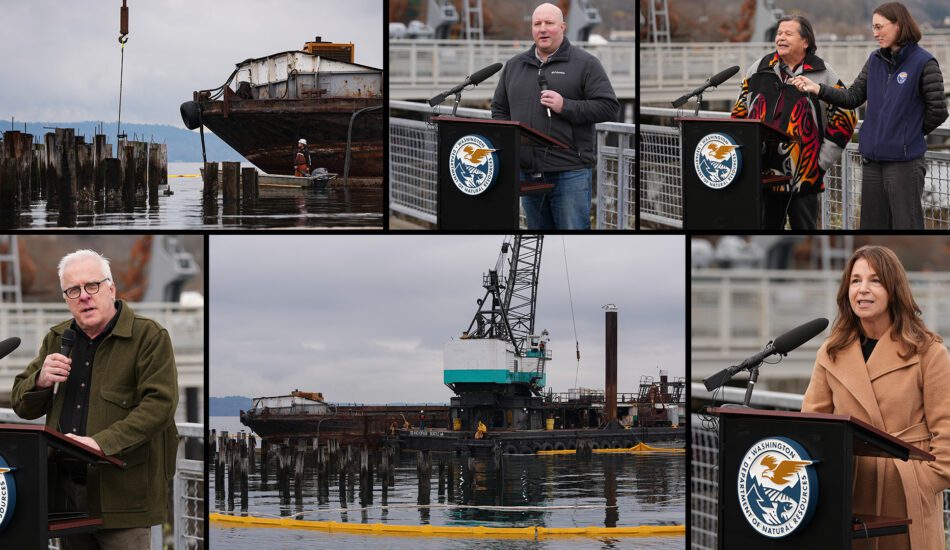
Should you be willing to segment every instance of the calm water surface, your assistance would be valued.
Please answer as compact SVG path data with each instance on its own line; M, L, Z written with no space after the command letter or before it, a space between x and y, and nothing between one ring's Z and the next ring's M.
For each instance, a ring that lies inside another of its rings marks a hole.
M198 174L201 163L169 163L169 186L174 194L169 196L160 195L158 208L150 208L145 200L124 212L105 211L103 204L97 204L93 211L81 211L71 220L55 211L47 211L45 200L32 202L30 210L21 213L18 226L34 228L79 227L109 229L124 228L184 229L283 228L383 228L383 188L278 189L262 188L258 204L241 206L232 211L224 209L220 189L217 208L205 212L202 199L202 182L200 178L176 178L170 176L177 175Z
M341 494L336 476L331 477L328 498L318 493L313 470L305 469L305 484L301 500L282 497L277 488L273 465L265 487L258 470L249 477L249 503L243 508L238 495L232 509L225 498L216 498L212 464L209 509L213 511L274 517L292 516L307 520L414 525L482 525L490 527L517 527L534 526L557 527L657 525L683 524L685 516L685 460L683 455L594 454L589 460L579 460L573 455L547 456L505 456L503 474L500 478L490 460L478 460L472 485L458 484L450 494L448 487L441 496L438 491L438 463L439 453L432 454L431 508L418 508L418 492L414 453L402 453L394 470L395 482L384 502L378 481L375 485L371 502L360 502L358 483ZM685 537L553 538L539 541L472 538L370 536L272 528L231 528L211 523L211 547L247 549L336 548L383 548L401 550L457 549L566 549L583 548L616 549L624 548L685 549ZM236 432L242 427L235 418L211 417L211 428ZM531 509L506 511L453 508L444 505L515 506Z

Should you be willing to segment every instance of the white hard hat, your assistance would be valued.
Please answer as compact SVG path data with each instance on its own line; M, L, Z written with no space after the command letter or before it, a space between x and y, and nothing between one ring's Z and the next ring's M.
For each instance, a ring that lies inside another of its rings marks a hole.
M298 144L307 145L307 143L306 139L303 139L303 138L298 141Z

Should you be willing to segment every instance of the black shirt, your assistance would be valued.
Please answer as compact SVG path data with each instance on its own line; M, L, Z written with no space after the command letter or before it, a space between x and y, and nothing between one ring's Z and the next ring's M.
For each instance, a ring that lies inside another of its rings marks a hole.
M861 341L861 346L865 362L867 362L869 358L872 353L875 346L878 342L878 340L866 338Z
M64 405L60 417L60 431L65 434L71 433L75 435L85 436L92 372L96 351L104 339L110 334L118 320L121 302L115 301L116 313L102 332L95 339L91 339L79 328L74 320L70 326L77 333L77 341L70 355L72 362L70 373L65 385Z

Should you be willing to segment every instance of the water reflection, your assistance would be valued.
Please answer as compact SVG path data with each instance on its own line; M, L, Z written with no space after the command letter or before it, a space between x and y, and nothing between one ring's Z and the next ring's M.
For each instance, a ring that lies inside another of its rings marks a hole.
M382 228L384 194L381 188L275 189L261 188L261 196L253 203L224 205L220 193L215 204L205 204L202 198L202 184L199 178L175 180L168 186L160 186L158 205L150 205L142 196L122 207L106 201L100 201L92 205L79 205L76 211L60 211L44 199L32 200L29 208L19 213L0 212L0 224L9 227L34 228L75 227L116 228L145 227L160 229L293 228ZM173 194L165 195L169 188Z
M360 499L359 473L342 476L331 473L327 483L319 483L316 466L307 463L299 499L262 483L259 469L249 477L249 500L232 504L217 496L213 508L224 511L246 511L254 515L294 516L300 519L365 523L386 522L400 524L471 525L475 524L493 527L519 527L532 526L561 527L683 524L685 515L685 471L683 455L598 454L585 460L578 460L572 455L539 457L531 456L504 456L499 469L490 459L472 459L471 470L467 459L433 453L432 484L440 479L436 466L441 459L444 466L442 480L429 506L420 506L415 454L397 454L391 485L383 492L379 475L374 475L373 489Z

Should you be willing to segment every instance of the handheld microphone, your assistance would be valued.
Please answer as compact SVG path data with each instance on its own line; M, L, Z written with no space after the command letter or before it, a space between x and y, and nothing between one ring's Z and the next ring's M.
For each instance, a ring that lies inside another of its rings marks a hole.
M7 339L0 342L0 359L8 355L13 351L20 345L21 341L20 337L12 337Z
M541 90L544 91L549 89L547 80L545 76L539 72L538 82ZM550 119L551 117L551 113L550 108L547 108L547 114Z
M76 342L76 334L74 330L70 329L66 329L61 338L61 348L60 353L68 358ZM55 382L53 388L53 396L55 397L58 391L59 382Z
M765 346L763 350L748 358L738 365L729 367L705 379L704 383L707 391L711 391L722 386L738 372L756 367L766 358L774 354L788 355L787 353L797 348L822 332L827 326L829 322L824 318L818 318L797 327L781 335Z

